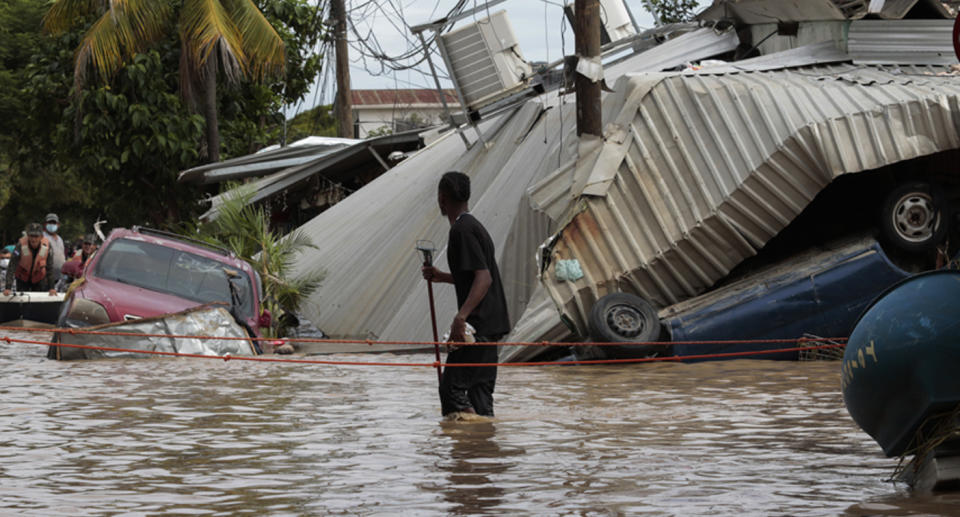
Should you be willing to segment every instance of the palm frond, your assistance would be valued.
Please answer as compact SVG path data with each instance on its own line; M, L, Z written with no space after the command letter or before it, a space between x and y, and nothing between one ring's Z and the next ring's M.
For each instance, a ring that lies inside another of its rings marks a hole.
M152 0L111 0L108 7L99 6L100 2L87 1L89 9L103 9L103 13L86 33L76 51L75 66L75 85L78 91L87 83L88 71L92 67L104 81L108 81L123 64L126 60L161 37L169 12L165 3ZM75 0L71 6L65 1L57 2L47 14L51 27L62 28L57 19L67 13L77 14L82 6ZM85 13L99 12L91 10Z
M61 34L71 29L74 25L85 17L92 14L98 14L102 8L103 0L57 0L46 13L43 18L43 25L45 30L53 34Z
M205 63L216 52L221 66L228 80L235 83L248 72L248 60L244 50L241 32L220 0L185 0L181 12L180 22L183 47L182 51L189 53L189 61L196 66L196 70L202 70Z
M109 14L105 14L97 20L84 36L76 52L74 79L76 89L78 93L87 82L88 70L92 67L105 82L122 66L124 58L128 55L122 40L123 33L113 21Z
M215 220L200 227L200 234L226 247L250 263L260 274L264 288L266 303L278 318L285 311L297 311L302 301L319 287L325 276L325 272L319 268L293 278L291 274L299 254L304 248L315 247L308 237L298 230L284 237L270 229L268 216L264 209L252 203L255 192L252 186L230 183L218 206L218 216Z
M165 33L166 25L170 18L171 10L168 2L153 0L110 0L109 12L117 25L126 33L125 38L131 41L138 41L141 48L162 38Z
M226 0L224 4L243 36L243 47L248 59L252 78L259 80L269 76L277 76L283 73L285 65L285 44L274 28L252 0Z

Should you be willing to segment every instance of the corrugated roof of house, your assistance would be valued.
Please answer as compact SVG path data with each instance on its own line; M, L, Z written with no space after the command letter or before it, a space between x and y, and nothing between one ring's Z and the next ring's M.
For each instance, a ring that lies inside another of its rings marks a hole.
M425 104L442 104L439 91L432 89L355 89L351 91L352 102L354 106L402 105ZM459 105L456 95L455 90L451 89L444 90L447 103L454 105Z

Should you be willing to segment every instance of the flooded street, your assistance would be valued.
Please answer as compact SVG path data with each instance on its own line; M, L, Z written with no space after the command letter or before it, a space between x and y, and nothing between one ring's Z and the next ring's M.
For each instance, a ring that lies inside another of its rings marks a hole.
M22 515L314 515L337 514L384 515L568 514L587 515L899 515L960 513L960 495L911 496L904 487L885 482L895 465L848 417L840 395L838 363L798 363L742 360L716 363L572 367L501 368L496 391L496 420L486 423L441 423L434 369L382 366L349 367L180 359L109 360L67 363L45 360L43 346L0 343L0 513ZM431 355L337 355L323 359L368 361L430 362Z

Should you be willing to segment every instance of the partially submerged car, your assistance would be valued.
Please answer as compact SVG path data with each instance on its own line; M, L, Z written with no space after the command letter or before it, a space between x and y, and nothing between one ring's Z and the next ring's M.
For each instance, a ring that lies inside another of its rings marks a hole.
M797 347L797 342L787 343L772 340L794 340L805 336L815 341L848 336L862 311L888 287L914 274L893 263L875 238L864 236L823 245L762 268L704 294L657 310L646 300L636 295L620 292L603 296L592 306L588 322L592 340L622 344L575 348L577 357L640 357L671 356L707 359L714 355L763 352L753 357L773 359L798 359L799 351L773 353L778 350ZM537 350L532 348L516 348L507 360L529 360ZM630 344L656 342L665 344Z
M261 308L261 282L255 270L246 262L227 250L171 233L140 227L114 229L95 256L90 259L84 268L82 278L71 288L63 305L57 326L64 328L95 327L181 313L203 305L221 304L250 337L260 337L261 329L270 325L270 314ZM47 357L65 359L80 355L75 348L52 346Z

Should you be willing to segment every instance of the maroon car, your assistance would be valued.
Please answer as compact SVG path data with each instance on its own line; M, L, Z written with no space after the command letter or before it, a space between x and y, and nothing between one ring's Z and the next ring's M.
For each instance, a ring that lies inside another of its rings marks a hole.
M259 276L249 264L227 250L171 233L140 227L114 229L97 252L84 267L82 283L71 291L64 303L58 322L58 327L81 327L126 321L178 312L215 301L225 303L240 324L257 337L261 336L260 327L270 326L270 314L261 309L261 286Z

